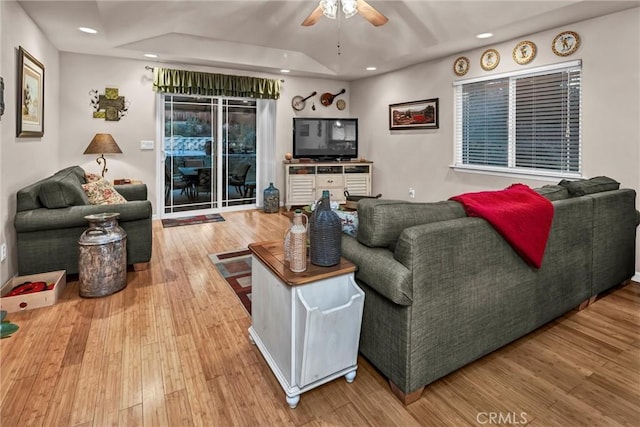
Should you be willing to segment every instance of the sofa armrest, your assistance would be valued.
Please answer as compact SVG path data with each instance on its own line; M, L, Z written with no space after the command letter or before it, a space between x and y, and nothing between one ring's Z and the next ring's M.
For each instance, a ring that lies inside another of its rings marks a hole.
M412 272L393 258L393 253L385 248L370 248L360 243L353 237L343 234L342 241L342 255L358 266L356 278L364 282L369 286L396 304L406 306L412 304Z
M77 227L88 227L88 222L83 218L88 215L109 212L115 212L120 213L119 222L125 222L151 218L152 212L151 202L147 200L141 201L133 201L121 204L105 205L93 205L75 206L57 209L49 209L43 208L19 212L15 215L14 225L18 233L61 229Z
M125 185L115 185L114 187L118 193L122 195L127 201L143 200L147 200L147 188L146 184L129 184Z

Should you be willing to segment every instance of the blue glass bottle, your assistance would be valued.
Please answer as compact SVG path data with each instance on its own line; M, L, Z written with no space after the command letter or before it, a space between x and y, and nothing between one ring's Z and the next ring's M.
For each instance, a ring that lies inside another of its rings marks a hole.
M278 189L274 187L273 183L271 182L268 188L263 191L263 209L265 213L276 213L279 211L280 197L280 193Z

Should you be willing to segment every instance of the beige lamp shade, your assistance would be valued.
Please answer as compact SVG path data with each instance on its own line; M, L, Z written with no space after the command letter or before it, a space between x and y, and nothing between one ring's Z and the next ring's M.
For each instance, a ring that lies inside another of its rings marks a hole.
M103 177L108 170L106 167L106 160L104 157L104 153L122 153L121 149L111 135L112 134L98 133L94 137L86 149L83 154L100 154L96 161L99 165L103 163L102 175Z
M112 134L101 133L97 133L94 137L88 146L85 150L83 154L93 154L116 153L122 153L121 149L111 135Z

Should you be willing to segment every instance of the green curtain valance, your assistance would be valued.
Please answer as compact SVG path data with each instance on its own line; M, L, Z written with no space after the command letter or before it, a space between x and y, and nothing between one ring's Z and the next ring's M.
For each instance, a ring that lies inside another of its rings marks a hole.
M219 96L242 97L265 99L278 99L280 94L280 80L271 79L200 72L153 67L154 79L153 90L157 92L209 96Z

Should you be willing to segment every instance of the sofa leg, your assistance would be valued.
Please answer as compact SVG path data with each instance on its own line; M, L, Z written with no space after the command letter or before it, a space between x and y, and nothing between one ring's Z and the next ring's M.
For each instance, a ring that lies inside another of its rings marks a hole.
M396 384L389 380L389 384L392 392L404 405L408 405L418 400L421 396L424 390L425 386L423 386L409 393L403 392Z
M578 311L580 311L584 309L595 302L597 295L595 295L584 301L578 306Z
M146 263L137 263L133 264L134 271L143 271L148 269L150 264L149 262L144 262Z

